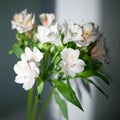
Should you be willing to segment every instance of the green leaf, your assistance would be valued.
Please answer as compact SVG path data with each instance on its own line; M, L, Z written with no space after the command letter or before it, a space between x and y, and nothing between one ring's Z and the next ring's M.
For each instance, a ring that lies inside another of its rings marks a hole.
M61 57L58 55L55 60L54 63L56 65L58 65L59 61L60 63Z
M44 86L44 82L42 80L38 86L37 85L38 94L41 94L43 90Z
M85 54L84 53L83 60L88 61L88 63L92 63L92 60L89 55Z
M20 34L22 33L18 33L18 37L23 40L27 41L31 41L30 40L24 33Z
M64 100L62 99L61 98L56 90L55 92L54 90L55 100L57 104L58 104L61 111L64 117L68 120L68 113L67 106Z
M63 41L64 37L64 33L61 33L61 41Z
M61 81L55 80L52 81L54 82L55 86L64 97L70 102L79 108L83 111L83 109L79 101L76 96L75 92L73 90L70 85L66 84Z
M48 50L50 51L51 43L44 43L43 46L43 48L45 51Z
M98 61L95 61L94 64L96 70L102 66L102 63Z
M90 79L87 78L82 80L85 80L90 83L94 85L98 90L108 98L108 95L98 86Z
M21 47L17 44L14 44L12 48L13 50L13 51L18 58L20 58L22 53L24 52L22 48L19 48Z
M43 91L44 86L44 82L42 81L38 81L40 82L36 84L38 84L37 87L37 97L39 101L42 101L41 96L42 91Z
M23 43L21 44L26 46L31 45L29 46L34 47L36 44L37 43L33 41L32 38L28 37L25 33L20 34L22 33L18 33L18 38L19 38L21 43Z
M85 54L86 55L83 55L82 59L84 60L87 66L85 67L88 69L90 69L96 71L102 66L102 63L98 61L93 61L93 60L89 55Z
M68 76L67 83L68 90L72 98L78 107L80 107L81 110L83 110L83 109L78 99L77 98L75 93L71 86L69 81L69 77Z
M110 84L108 79L106 78L107 77L102 74L97 72L96 73L95 75L100 78L102 79L100 80L103 80L108 86Z
M65 45L69 48L71 48L75 49L76 48L76 44L73 42L69 42Z
M95 71L91 70L92 69L88 69L82 72L77 74L76 77L83 77L84 78L89 77L95 75Z

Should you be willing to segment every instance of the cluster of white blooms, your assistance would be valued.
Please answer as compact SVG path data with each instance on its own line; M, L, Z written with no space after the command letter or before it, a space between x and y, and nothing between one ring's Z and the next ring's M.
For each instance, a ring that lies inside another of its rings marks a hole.
M59 23L54 23L55 16L52 14L42 14L39 16L42 24L38 26L36 36L40 41L42 44L47 42L52 43L56 45L61 45L60 37L61 33L64 33L64 37L65 35L63 42L66 43L72 41L76 43L79 47L86 46L87 46L92 42L93 42L97 39L98 39L100 35L98 31L98 26L95 24L90 22L86 24L83 25L77 24L70 22L66 23L68 22L63 23L63 25L57 24ZM34 15L27 13L27 10L25 10L20 13L15 14L14 19L12 21L12 27L13 29L17 29L19 33L24 33L31 30L33 27L35 20L35 15Z
M82 106L76 94L76 90L72 88L72 81L76 81L76 77L79 80L84 81L95 86L101 93L108 97L106 93L97 85L95 81L93 81L92 77L97 77L109 86L109 81L105 75L104 77L104 73L101 73L100 68L104 63L108 63L109 61L108 51L106 47L104 35L100 33L98 26L94 22L90 22L83 24L76 23L69 21L65 21L62 23L55 22L55 15L51 13L44 13L39 15L39 19L40 24L35 23L35 14L29 13L26 9L18 13L15 14L11 22L12 26L12 29L16 29L16 37L18 40L14 45L13 43L12 50L8 53L12 54L13 52L20 60L14 66L14 70L16 74L15 82L23 85L24 90L30 90L29 94L31 97L28 96L28 102L31 101L34 101L33 105L28 104L28 112L31 111L35 113L37 109L38 100L36 102L36 96L34 100L33 100L32 95L33 90L31 88L35 87L36 88L35 92L37 92L37 98L41 101L41 93L43 92L45 83L49 82L52 87L49 95L44 104L38 117L42 117L42 113L51 97L54 93L56 103L59 105L62 115L68 120L68 115L67 106L64 99L68 100L71 103L83 111ZM27 119L31 118L36 119L34 118L38 118L33 114ZM96 80L98 79L93 79Z
M36 36L40 41L41 43L45 43L47 42L52 43L56 45L61 45L60 37L61 33L63 33L65 37L64 36L63 43L65 44L69 42L74 42L79 47L85 47L89 45L91 44L89 43L95 42L98 38L99 40L100 35L98 31L98 27L93 23L88 23L82 26L81 26L78 24L77 24L70 22L66 22L61 25L57 23L52 24L47 26L41 25L38 26L38 33L37 31Z
M91 57L94 59L98 59L102 61L104 61L104 60L106 53L104 41L100 34L98 30L98 26L95 24L91 22L82 25L70 22L65 22L61 25L58 23L54 22L55 16L52 14L43 14L39 15L42 25L38 25L34 35L34 38L40 42L40 44L49 43L50 43L57 46L61 46L64 48L60 51L61 59L60 65L65 74L67 74L73 77L78 73L83 72L86 64L85 63L81 58L80 60L80 53L79 49L76 49L63 47L66 44L70 42L74 42L78 48L86 47L90 45L90 44L94 42L96 43L93 48L90 52ZM40 71L40 70L38 66L43 57L43 53L39 52L41 51L35 47L34 48L32 52L30 48L26 47L25 50L25 54L24 52L21 56L21 61L18 62L14 67L15 73L16 71L17 76L15 80L18 83L22 83L25 90L27 90L31 88L35 82L35 78L39 77ZM34 29L35 21L35 15L34 15L27 13L27 10L22 11L22 12L15 14L13 19L11 22L12 24L12 28L17 30L20 34L25 33L33 29ZM61 39L61 34L65 35L64 36L63 39Z

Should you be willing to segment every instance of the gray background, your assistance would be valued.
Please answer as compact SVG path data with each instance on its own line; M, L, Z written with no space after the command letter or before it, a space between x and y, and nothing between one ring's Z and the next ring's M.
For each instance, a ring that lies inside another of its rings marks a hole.
M14 55L10 56L8 55L8 51L11 49L12 45L16 40L15 35L15 31L13 30L11 30L11 21L13 17L13 16L16 12L20 12L21 10L28 9L28 12L32 12L36 14L36 19L40 13L46 12L50 12L54 13L54 4L55 4L54 0L1 0L0 3L0 55L1 53L0 62L0 120L25 120L26 111L27 97L27 92L23 90L21 85L19 85L14 82L15 74L13 70L13 67L14 65L18 60ZM46 91L49 89L47 86ZM46 95L42 96L45 97L46 97Z
M119 94L120 88L120 63L119 65L120 59L120 11L120 1L118 0L102 0L101 13L101 24L103 32L105 35L107 39L107 42L109 50L110 50L111 62L109 66L106 66L106 70L107 72L111 77L111 84L109 89L107 90L109 95L109 99L107 100L105 100L101 94L96 93L96 98L93 115L93 120L120 120L120 92Z
M54 12L56 7L55 6L58 1L50 0L18 0L20 1L14 0L1 0L0 3L0 57L0 120L24 120L26 112L27 94L22 88L21 85L15 84L14 79L15 75L13 69L13 65L17 62L17 58L13 55L9 57L8 52L10 50L12 45L16 40L14 31L11 30L11 24L10 22L15 12L18 12L28 7L28 11L37 13L35 14L37 15L43 12ZM97 91L95 91L95 95L93 100L92 103L93 105L91 111L92 111L90 116L87 117L91 119L83 119L86 120L120 120L120 92L119 94L120 88L120 63L119 65L120 57L120 24L120 12L119 14L120 8L120 1L118 0L101 0L100 3L99 8L100 6L100 12L98 16L100 16L99 25L100 23L101 29L107 38L107 42L109 50L110 50L111 62L109 66L105 66L105 72L111 76L111 85L109 89L107 86L106 90L109 95L109 99L107 101L103 95ZM60 9L64 9L64 12L68 11L72 12L73 10L76 11L75 16L79 16L79 9L76 5L86 1L82 0L79 1L77 0L77 4L75 4L73 4L73 8L69 8L69 4L72 2L69 0L69 3L64 2L64 0L63 0L61 4L66 4L64 8L60 7L62 8ZM50 118L44 118L44 120L50 120ZM97 7L93 5L89 7ZM87 2L84 4L83 5L87 4ZM80 118L76 119L80 120ZM85 9L87 10L86 6ZM47 112L45 115L48 114ZM59 4L56 5L59 6Z

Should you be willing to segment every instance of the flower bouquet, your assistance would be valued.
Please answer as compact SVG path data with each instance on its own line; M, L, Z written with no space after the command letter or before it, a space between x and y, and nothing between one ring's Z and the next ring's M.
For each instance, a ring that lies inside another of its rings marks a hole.
M16 29L16 36L17 40L12 47L12 50L10 50L10 54L14 53L20 60L14 66L14 70L17 75L15 78L15 82L19 84L23 84L23 88L28 91L29 89L28 98L27 120L35 120L36 116L36 113L38 102L42 100L41 95L44 88L44 83L49 82L51 86L51 90L49 95L42 107L39 115L37 120L40 120L45 109L52 95L54 94L56 103L58 104L62 114L68 120L68 115L67 106L65 100L69 101L83 111L82 105L81 105L80 101L77 96L76 93L71 86L71 81L75 81L77 77L81 80L85 81L89 84L93 84L97 89L107 97L107 94L90 78L95 76L97 77L106 84L109 85L109 81L104 74L100 72L100 69L103 64L109 62L108 56L108 52L106 47L105 40L103 36L100 32L98 27L95 23L91 22L81 25L76 23L70 22L65 21L61 24L54 22L55 17L54 14L43 14L39 15L40 20L41 24L37 24L35 21L35 14L29 13L27 12L27 8L21 12L15 14L11 22L12 26L12 29ZM33 106L32 108L33 90L33 86L36 90L36 97L35 97Z

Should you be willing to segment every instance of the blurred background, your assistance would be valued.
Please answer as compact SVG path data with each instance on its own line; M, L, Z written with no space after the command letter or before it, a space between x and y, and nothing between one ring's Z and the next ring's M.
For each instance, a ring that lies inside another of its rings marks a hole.
M29 12L33 12L36 14L36 18L41 13L46 12L51 13L55 13L57 21L62 22L66 19L71 20L75 22L87 22L92 21L99 25L101 30L106 38L107 43L110 53L111 61L109 65L104 66L104 70L107 74L111 76L111 83L110 87L104 86L105 91L109 94L109 99L107 99L98 91L91 85L91 92L89 96L88 92L81 86L82 102L85 112L82 112L68 102L69 116L69 120L120 120L120 92L119 94L120 88L120 63L119 65L120 57L120 22L120 1L118 0L58 0L18 0L20 1L14 0L0 0L0 26L1 30L0 35L0 55L1 53L0 62L0 120L25 120L27 100L27 92L22 89L21 85L19 85L14 82L15 74L13 69L14 64L19 60L13 55L9 57L8 52L11 48L12 44L16 41L15 36L15 31L11 30L11 20L13 17L14 13L19 12L27 8ZM56 119L64 120L58 116L59 111L54 111L58 109L57 108L53 101L45 112L43 120L58 120ZM46 90L43 95L45 98L48 90L49 92L49 85L46 85Z

